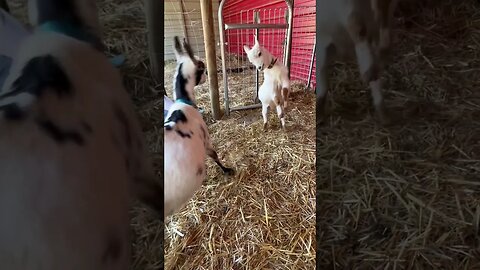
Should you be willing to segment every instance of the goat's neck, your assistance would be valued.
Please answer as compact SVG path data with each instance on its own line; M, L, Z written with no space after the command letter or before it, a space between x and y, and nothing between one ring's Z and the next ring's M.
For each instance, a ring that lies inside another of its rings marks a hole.
M194 87L195 86L193 80L186 80L181 73L182 72L177 72L174 85L174 100L177 102L181 102L195 107L195 99L193 95Z
M89 10L92 14L88 16L89 20L80 11L80 7L85 11L85 6L79 6L74 1L56 0L31 0L29 3L29 15L31 24L44 31L60 33L82 41L90 43L99 50L103 51L104 47L101 41L97 24L95 20L97 15L96 9Z
M265 52L265 58L266 62L265 64L267 68L268 69L274 68L273 67L276 63L277 62L277 58L274 57L270 52L266 51Z

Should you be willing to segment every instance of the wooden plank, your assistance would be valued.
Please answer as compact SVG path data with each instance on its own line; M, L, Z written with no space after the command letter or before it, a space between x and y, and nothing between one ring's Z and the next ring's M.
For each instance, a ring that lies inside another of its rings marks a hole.
M183 23L182 22L184 32L184 36L187 41L187 43L191 43L190 42L187 29L187 22L185 16L185 5L183 0L180 0L180 4L181 12Z
M202 21L205 45L208 74L210 85L209 89L210 89L211 104L213 117L217 120L221 118L220 111L219 98L218 79L216 58L215 41L215 36L213 15L212 0L200 0L201 5Z
M146 0L146 17L148 33L148 45L150 62L152 74L156 79L157 81L162 82L164 81L164 73L163 68L164 64L163 57L164 52L162 47L163 43L164 33L163 24L161 20L163 19L163 1L153 0Z

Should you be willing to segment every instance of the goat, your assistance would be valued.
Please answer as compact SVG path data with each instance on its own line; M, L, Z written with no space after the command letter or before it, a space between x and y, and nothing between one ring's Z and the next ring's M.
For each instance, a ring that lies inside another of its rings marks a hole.
M380 78L382 66L390 46L390 29L394 11L398 0L346 0L342 1L332 0L319 0L316 6L319 6L316 23L318 48L317 55L317 77L319 81L319 86L317 90L317 122L321 123L325 115L325 103L328 90L328 73L327 66L333 59L334 52L342 59L352 57L352 51L354 51L363 81L369 84L376 114L381 123L385 124L389 122L385 109Z
M264 71L264 81L259 89L258 97L262 104L262 113L264 124L264 130L267 130L268 114L268 110L270 106L275 106L283 129L285 130L285 111L288 105L288 99L290 84L288 69L281 63L265 48L259 44L257 36L254 34L255 43L252 48L244 44L244 50L250 62L260 71Z
M130 257L130 202L134 194L163 216L163 182L157 181L130 98L122 83L121 76L101 51L102 45L95 0L31 0L28 5L30 22L35 28L34 32L23 41L0 95L0 264L2 269L19 270L48 269L52 270L111 269L129 269Z
M177 63L173 86L174 86L174 101L169 110L164 125L164 170L165 192L164 197L165 217L174 213L186 203L201 186L206 175L206 167L205 160L207 155L215 161L225 174L234 175L234 170L223 165L212 145L206 124L197 108L194 95L194 87L206 82L206 73L205 64L195 56L189 44L184 40L182 49L179 38L174 37L174 47Z

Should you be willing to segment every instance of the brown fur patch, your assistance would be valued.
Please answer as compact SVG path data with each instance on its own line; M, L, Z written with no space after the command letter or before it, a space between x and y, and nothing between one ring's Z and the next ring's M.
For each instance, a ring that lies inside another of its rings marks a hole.
M282 95L284 98L284 100L287 100L288 99L289 89L285 87L283 88L282 89Z
M278 94L277 94L274 99L274 103L277 105L283 105L283 101Z

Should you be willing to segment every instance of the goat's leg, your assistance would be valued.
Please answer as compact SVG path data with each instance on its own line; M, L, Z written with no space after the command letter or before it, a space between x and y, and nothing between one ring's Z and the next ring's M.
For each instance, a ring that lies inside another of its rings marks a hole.
M284 103L284 109L287 109L288 105L289 89L290 88L284 87L282 89L282 95Z
M234 170L231 168L225 167L221 162L218 157L218 155L216 151L211 147L207 149L207 155L212 158L215 162L222 170L226 175L232 175L234 174Z
M268 111L269 105L265 103L262 103L262 113L264 125L264 129L266 132L267 128L268 116Z
M277 113L278 116L281 122L282 128L284 131L285 129L285 122L284 115L285 117L284 106L284 101L282 97L281 98L281 93L278 92L281 92L277 90L276 97L275 95L274 102L276 107Z
M284 109L281 104L277 104L276 106L277 114L281 122L282 128L284 131L285 129Z
M389 121L385 109L381 83L379 62L378 59L373 52L373 48L367 37L366 26L357 20L351 20L349 27L350 34L355 44L355 50L357 61L362 78L367 84L368 82L370 88L376 115L382 124L387 124Z

